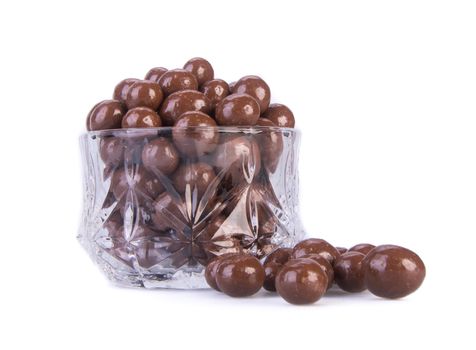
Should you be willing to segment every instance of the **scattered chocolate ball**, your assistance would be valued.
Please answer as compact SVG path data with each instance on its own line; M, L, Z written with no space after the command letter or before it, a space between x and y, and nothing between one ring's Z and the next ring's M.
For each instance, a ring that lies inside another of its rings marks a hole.
M268 291L273 292L277 291L276 290L276 277L281 269L282 269L283 265L276 262L268 262L263 265L264 270L265 274L265 279L263 284L263 288Z
M200 86L211 80L213 80L214 76L214 71L212 65L206 60L200 57L196 57L191 59L185 64L183 68L187 71L191 72L196 78L199 86Z
M175 123L172 133L174 143L179 151L184 155L192 159L201 157L211 153L216 149L219 141L219 136L215 120L202 112L192 111L183 113ZM193 127L199 127L198 129Z
M276 289L279 295L288 302L292 304L308 304L313 303L320 299L327 290L328 282L327 276L324 272L320 265L313 260L309 259L294 259L287 262L278 273L275 281L276 285Z
M199 200L208 189L210 192L209 186L215 178L215 173L212 167L205 163L195 163L183 164L177 169L173 176L173 182L177 191L182 194L189 190L192 195L196 190Z
M363 253L361 254L367 255L375 246L371 244L365 243L360 243L362 244L358 244L350 248L349 247L349 251L353 251Z
M116 85L113 95L113 99L121 102L125 104L126 102L127 93L129 89L134 83L139 81L139 79L132 78L128 78L123 80Z
M235 254L233 253L226 253L213 258L207 265L205 271L205 278L208 285L217 291L221 292L217 284L216 279L217 270L221 261L225 258L229 256Z
M260 290L263 285L265 275L263 267L258 259L252 256L244 254L238 254L236 255L228 256L221 261L216 272L216 282L219 289L226 294L233 297L240 297L251 296Z
M254 98L245 94L231 94L217 104L215 112L215 119L219 125L228 126L251 126L257 123L260 113L260 107Z
M268 256L265 261L265 265L267 263L272 263L270 262L277 263L282 265L284 264L291 259L292 254L293 250L292 248L278 248L270 254Z
M167 175L173 173L179 164L179 155L172 143L162 136L153 140L144 146L142 153L142 160L144 167L155 174L160 173Z
M159 84L149 81L137 81L132 84L127 91L126 100L127 109L131 109L137 107L146 107L154 110L158 109L163 99L163 94Z
M212 109L214 110L217 104L230 94L230 90L228 84L224 80L218 79L208 81L201 86L200 91L204 93L205 95L210 101Z
M86 126L88 131L104 130L109 129L116 129L121 127L122 119L126 111L124 105L120 101L114 100L105 100L95 105L88 115Z
M174 69L166 72L161 76L158 82L165 96L172 94L178 91L187 90L198 90L198 83L195 75L188 71L183 69Z
M159 113L163 121L165 126L173 126L178 119L186 112L195 111L201 112L205 114L209 114L211 110L211 104L207 97L201 92L193 90L185 90L176 92L168 96L163 102Z
M262 117L270 120L278 127L294 128L295 122L294 116L290 109L284 105L275 103L270 105L268 109L262 114Z
M425 265L418 255L408 249L394 245L382 245L375 248L367 255L362 263L365 277L365 284L370 292L380 297L393 299L405 297L418 289L424 280L426 273Z
M334 265L334 278L336 283L342 290L353 293L361 292L365 290L366 288L364 276L364 270L362 265L365 255L356 251L348 251L350 252L343 253L336 261Z
M320 255L314 253L310 254L306 254L299 258L306 259L310 259L318 263L326 275L327 275L328 281L327 289L331 288L333 284L334 280L334 271L333 267L329 262L327 259Z
M323 239L312 238L301 241L294 248L293 254L293 258L299 258L307 254L317 254L322 256L328 260L332 264L340 255L336 248Z
M251 96L258 102L260 109L261 114L265 113L268 108L270 103L271 93L269 87L264 80L257 76L251 75L240 78L233 87L232 92L236 94L246 94Z
M158 114L153 110L149 108L145 107L137 107L129 110L123 118L122 121L122 128L148 128L159 127L163 124Z
M151 81L157 83L162 76L164 74L168 71L166 68L160 67L155 67L151 69L150 69L146 75L144 79L145 80Z

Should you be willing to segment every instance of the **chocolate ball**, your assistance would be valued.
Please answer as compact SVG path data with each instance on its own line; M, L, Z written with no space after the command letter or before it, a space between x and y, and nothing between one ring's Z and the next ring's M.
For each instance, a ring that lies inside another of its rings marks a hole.
M299 258L302 259L306 258L312 260L319 264L327 276L328 280L328 284L327 289L331 288L333 284L334 280L334 271L333 267L329 262L327 259L320 255L316 254L306 254Z
M350 251L341 255L336 261L334 265L334 278L336 283L342 290L353 293L364 291L366 289L362 262L366 256L360 252Z
M115 167L121 164L124 160L124 147L123 140L118 137L104 137L106 138L101 138L99 146L99 153L101 158L106 166L110 166Z
M201 112L207 114L211 111L211 104L207 97L201 92L193 90L184 90L172 94L166 98L161 107L159 113L163 121L165 126L173 126L178 119L186 112L195 111Z
M264 279L265 277L264 270L259 260L252 256L244 254L237 254L224 258L220 263L217 270L216 277L217 285L222 292L233 297L240 297L251 296L260 290L263 285Z
M360 243L362 244L358 244L349 249L349 251L353 251L363 253L361 254L367 255L375 246L371 244L365 243Z
M144 167L155 174L160 173L167 175L173 173L177 167L180 161L178 152L173 145L167 138L161 137L153 140L144 146L142 153L142 160Z
M204 93L211 102L212 109L215 109L216 105L226 97L228 96L230 92L228 84L224 80L218 79L208 81L201 86L200 91Z
M163 94L159 84L149 81L137 81L130 86L127 93L126 98L126 103L128 110L136 107L146 107L154 110L158 109L163 99Z
M348 251L348 249L343 247L335 247L340 254L342 254Z
M114 90L113 97L114 100L117 100L125 104L126 102L127 93L129 89L134 83L139 81L139 79L132 78L128 78L123 80L117 84Z
M262 115L262 117L271 120L275 125L279 127L294 128L295 122L294 116L291 110L283 104L279 104L275 103L270 105L268 109Z
M265 261L265 265L266 263L270 263L272 262L280 264L284 264L289 260L290 260L293 250L292 248L279 248L270 254L269 254Z
M128 190L133 190L136 194L153 198L157 197L160 192L163 191L163 187L156 177L149 173L141 167L134 167L129 169L119 168L115 170L111 180L111 190L113 193L116 200L120 200Z
M216 105L215 118L219 125L228 126L251 126L257 123L260 113L260 108L256 100L251 96L244 94L233 94L226 97Z
M153 67L155 68L150 69L146 75L144 79L145 80L151 81L157 83L159 83L158 82L162 75L168 71L166 68L160 67Z
M196 78L199 86L200 86L214 78L214 72L213 68L210 63L206 60L197 56L196 58L193 58L186 62L183 68L187 71L191 72Z
M122 128L148 128L159 127L163 124L158 114L153 110L149 108L145 107L137 107L129 110L123 118L122 121Z
M187 90L198 90L198 83L195 75L188 71L183 69L174 69L166 72L161 76L158 82L165 96L167 96L178 91Z
M263 265L264 270L265 274L265 279L263 284L263 288L268 291L275 292L276 290L275 280L277 275L283 266L283 264L281 264L274 262L268 262Z
M260 132L256 137L260 146L263 164L268 172L271 173L275 172L280 161L283 150L283 138L281 132L276 130L266 129ZM267 127L272 128L277 126L272 122L267 119L263 118L259 118L256 126Z
M277 291L280 296L288 302L292 304L306 304L313 303L320 299L327 290L328 282L327 276L318 263L310 259L293 259L286 263L277 274L275 282Z
M259 174L261 167L261 160L258 146L254 140L245 136L239 136L228 140L218 146L214 154L214 158L212 160L213 165L221 171L225 172L230 181L232 186L245 182L249 184Z
M221 292L216 282L216 276L219 265L221 261L225 258L234 254L235 253L224 253L226 254L219 255L212 259L207 265L205 271L205 278L208 285L217 291Z
M86 126L88 131L104 130L109 129L114 129L121 128L122 119L126 111L125 107L120 101L114 100L105 100L95 105L88 115L87 120Z
M180 153L192 159L204 156L213 152L217 146L219 141L219 135L215 120L209 116L201 112L191 111L193 112L185 112L176 122L172 131L173 141Z
M391 245L382 245L375 248L368 254L362 262L363 266L366 286L370 292L380 297L393 299L405 297L418 289L424 280L426 273L425 265L418 255L407 249L399 246Z
M163 192L156 200L154 204L154 212L150 215L155 228L160 231L165 231L169 229L175 229L182 230L188 226L188 221L185 216L186 210L185 206L182 200L179 198L172 197L168 192Z
M192 196L196 192L199 200L208 189L208 195L210 196L214 195L214 190L209 188L211 183L215 178L215 173L212 167L205 163L198 162L198 163L183 164L177 169L173 176L173 182L176 190L182 194L188 190Z
M334 262L340 255L336 248L323 239L311 238L302 241L297 244L294 248L293 253L293 258L299 258L307 254L317 254L322 256L328 260L332 265Z
M257 76L250 75L243 77L237 81L233 88L232 92L239 94L246 94L251 96L258 102L260 109L262 115L267 109L270 103L271 95L270 88L264 80Z

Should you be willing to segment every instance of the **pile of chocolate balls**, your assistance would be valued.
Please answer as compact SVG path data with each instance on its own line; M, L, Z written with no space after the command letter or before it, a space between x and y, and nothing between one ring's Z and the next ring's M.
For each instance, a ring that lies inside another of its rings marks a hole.
M425 277L425 265L418 255L408 249L393 245L376 246L369 244L359 244L349 249L334 247L323 239L311 238L300 242L293 248L278 248L266 258L263 264L256 258L247 254L231 253L218 256L207 265L205 272L206 281L214 289L233 297L243 297L253 295L263 287L266 291L276 292L290 304L309 304L317 301L335 284L344 291L352 293L362 292L367 289L376 296L393 299L405 297L419 288Z

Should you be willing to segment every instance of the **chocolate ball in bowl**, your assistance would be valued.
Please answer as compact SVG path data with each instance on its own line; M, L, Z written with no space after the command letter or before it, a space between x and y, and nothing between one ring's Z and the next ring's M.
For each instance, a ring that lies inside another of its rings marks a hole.
M198 90L198 83L195 75L188 71L183 69L174 69L166 72L159 78L158 82L165 96L167 96L175 92L185 90Z
M204 59L199 57L195 57L186 62L183 68L193 74L196 78L199 86L200 86L214 78L214 71L212 65L208 61Z
M262 115L262 117L271 120L275 125L279 127L294 128L295 122L294 116L291 110L286 106L282 104L275 103L270 105L268 109Z
M193 111L194 112L201 112L205 114L209 114L211 110L211 104L207 97L201 92L193 90L185 90L176 92L167 97L162 104L159 113L165 126L173 126L176 122L184 113Z
M175 172L173 176L173 182L176 190L182 194L188 190L192 194L196 192L199 200L207 190L210 192L214 192L209 187L215 178L215 173L212 167L205 163L198 162L194 163L182 164Z
M88 131L104 130L109 129L116 129L121 127L122 118L126 112L125 106L119 101L115 100L104 100L94 106L92 110L88 114L86 126Z
M226 81L219 79L214 79L216 80L211 80L205 83L201 86L200 91L204 93L210 101L213 111L217 104L229 95L230 91L229 87Z
M202 112L192 111L190 112L184 112L176 122L172 131L174 144L183 155L189 158L194 159L212 153L217 147L219 140L219 134L215 120Z
M131 78L127 78L118 83L115 88L113 94L113 99L121 102L125 104L126 102L127 94L130 87L131 86L136 82L140 81L139 79Z
M172 143L166 137L160 137L151 141L144 146L142 153L142 160L144 167L155 174L159 173L167 175L173 173L179 164L180 159L177 151Z
M269 173L274 173L276 170L282 155L284 145L282 133L276 129L264 129L256 136L261 152L263 164L266 169ZM256 126L272 128L276 128L276 126L273 122L268 119L263 118L259 118L256 124Z
M215 119L219 125L228 126L251 126L257 123L260 113L260 108L258 102L252 97L246 94L231 94L217 104L215 112Z
M144 79L145 80L151 81L157 83L164 73L165 74L168 70L168 69L161 67L154 67L149 70Z
M126 99L126 103L128 110L136 107L146 107L154 110L158 109L163 99L163 94L159 84L149 81L137 81L130 86L127 92Z
M129 110L125 115L122 120L122 128L148 128L159 127L163 124L158 114L152 109L145 107L137 107Z
M251 75L240 78L233 87L232 93L242 94L246 94L251 96L258 102L260 109L261 114L265 113L270 103L271 95L270 88L264 80L257 76Z

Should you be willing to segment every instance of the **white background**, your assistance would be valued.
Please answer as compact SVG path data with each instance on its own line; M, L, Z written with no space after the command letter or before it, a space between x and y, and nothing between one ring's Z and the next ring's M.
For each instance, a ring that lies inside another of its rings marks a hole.
M53 2L45 1L4 1L0 6L0 121L1 206L0 349L57 349L278 348L380 348L384 343L387 349L436 348L474 349L474 323L463 318L475 314L474 236L476 232L476 13L475 1L289 1L180 2L176 1ZM217 77L231 81L248 74L259 74L270 84L274 99L293 108L302 137L300 168L302 219L308 233L346 247L363 241L405 245L420 254L427 266L427 278L420 291L400 301L385 301L365 293L355 296L331 294L312 306L296 307L264 292L248 299L232 299L211 291L129 290L110 285L75 240L80 215L82 194L78 137L84 131L86 114L97 101L109 98L116 83L124 77L142 77L151 66L179 67L193 56L203 56L213 63Z

